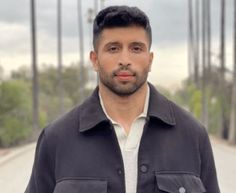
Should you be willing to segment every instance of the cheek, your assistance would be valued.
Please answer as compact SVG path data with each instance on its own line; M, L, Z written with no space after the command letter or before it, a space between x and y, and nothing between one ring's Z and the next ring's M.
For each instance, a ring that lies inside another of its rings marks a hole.
M104 58L102 58L98 60L98 72L102 74L104 73L108 73L111 69L110 68L110 64L109 66L110 62L108 60L104 60Z
M146 65L146 66L142 68L142 73L144 74L148 74L150 71L150 65Z
M134 63L135 65L136 63L137 69L140 69L140 71L146 71L144 72L148 71L148 73L151 69L151 63L149 59L150 58L144 57L139 57L138 59L137 57Z
M105 55L101 57L98 59L98 65L107 71L111 70L117 67L118 65L117 66L117 61L114 57Z
M98 56L98 60L99 64L104 66L105 65L109 62L110 58L105 54L101 54L99 55Z

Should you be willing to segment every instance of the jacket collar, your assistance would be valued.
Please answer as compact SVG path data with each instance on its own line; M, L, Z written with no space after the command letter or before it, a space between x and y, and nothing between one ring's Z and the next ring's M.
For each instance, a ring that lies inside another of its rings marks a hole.
M98 86L89 98L80 106L79 111L79 131L82 132L89 130L95 127L99 124L102 123L108 123L110 122L103 111L99 100L98 90ZM149 106L148 110L147 117L158 119L167 124L172 126L176 124L174 115L170 101L167 99L157 91L153 85L149 83L150 89L150 93Z
M150 118L154 118L158 119L167 124L172 126L176 125L175 117L174 114L172 104L166 97L159 93L153 85L149 83L150 89L150 97L149 104L148 115Z
M92 128L93 128L100 123L105 122L109 122L109 120L104 113L99 100L98 87L97 87L89 98L87 98L84 102L79 108L79 131L81 132L86 131Z

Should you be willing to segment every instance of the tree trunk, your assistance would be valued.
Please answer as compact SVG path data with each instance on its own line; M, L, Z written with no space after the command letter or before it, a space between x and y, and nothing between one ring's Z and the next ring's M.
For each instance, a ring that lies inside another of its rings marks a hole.
M195 81L195 76L193 78L192 75L193 74L195 75L194 68L194 44L193 27L193 15L192 6L193 8L192 0L188 0L188 7L189 13L188 20L189 18L188 33L188 66L189 76L191 80Z
M84 98L84 86L86 86L82 84L83 80L84 80L83 73L82 74L84 67L84 44L83 39L84 41L83 26L83 22L82 5L82 0L78 0L78 19L79 41L79 51L80 55L79 66L80 71L79 69L80 74L78 75L80 84L79 86L80 91L80 95L79 97L81 102Z
M96 16L98 12L99 7L98 9L98 0L94 0L94 11Z
M229 137L229 142L232 143L236 143L236 0L234 0L234 52L233 50L234 56L234 62L233 85L232 97L231 112L230 128Z
M31 0L31 8L30 6L31 12L31 33L32 55L32 91L33 113L33 124L34 132L37 133L37 131L39 128L39 89L38 78L37 59L37 45L36 26L36 15L35 0Z
M62 18L61 20L62 16L61 0L58 0L58 4L57 8L58 16L57 21L58 25L58 80L57 91L59 98L59 104L60 108L59 110L60 114L63 114L64 110L64 89L63 82L62 71L63 67L62 62Z
M206 0L207 17L207 77L209 77L211 72L211 0Z
M199 47L200 49L199 44L200 46L199 37L199 13L200 9L199 4L199 0L195 0L195 23L196 29L195 27L196 33L195 44L195 48L194 59L195 57L194 64L194 81L196 85L199 89L200 86L199 77L199 62L200 64L199 55Z
M227 137L227 131L226 122L227 124L226 117L226 111L224 103L226 102L225 95L226 94L225 91L225 0L221 0L221 27L220 32L221 30L220 39L221 44L220 49L220 87L220 91L219 96L220 94L221 112L221 122L219 130L219 136L226 139Z
M206 0L202 0L202 122L205 127L208 128L208 100L206 87L207 85L206 68L206 23Z
M220 70L222 77L222 83L225 79L225 0L221 0L221 24L220 33L221 31L220 37L221 35L220 40L221 43L220 48L220 57L221 65Z

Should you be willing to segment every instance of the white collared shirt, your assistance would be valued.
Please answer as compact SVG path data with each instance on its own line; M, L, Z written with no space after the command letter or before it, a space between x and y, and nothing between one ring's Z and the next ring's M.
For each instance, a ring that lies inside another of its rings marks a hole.
M112 123L114 127L116 135L118 140L122 155L124 164L125 175L126 193L136 193L137 185L137 180L138 158L138 151L143 131L143 130L146 120L148 108L150 93L150 89L148 85L147 91L144 108L143 112L134 120L131 126L129 134L127 135L124 128L118 123L113 120L107 113L103 103L102 97L101 96L99 92L99 94L100 102L104 112L108 118Z

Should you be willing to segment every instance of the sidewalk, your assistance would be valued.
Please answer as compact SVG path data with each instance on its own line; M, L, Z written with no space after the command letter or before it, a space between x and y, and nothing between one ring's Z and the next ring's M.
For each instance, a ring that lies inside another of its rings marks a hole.
M24 153L33 149L35 149L36 145L35 143L32 143L30 144L18 147L12 148L0 149L0 166L17 157L24 154Z
M3 155L4 156L10 152L10 148L2 149L0 147L0 159Z
M214 137L210 136L210 138L212 145L221 146L224 148L227 148L228 150L234 152L232 153L236 153L236 144L232 144L228 143L228 141L221 139L218 138L213 136Z
M218 179L220 187L222 193L234 193L236 188L236 182L235 184L236 174L236 146L228 144L228 142L214 137L211 137L211 141L213 149L218 177Z
M34 157L35 147L35 142L30 144L14 148L2 149L1 148L0 163L0 193L23 193L25 190L31 174Z

